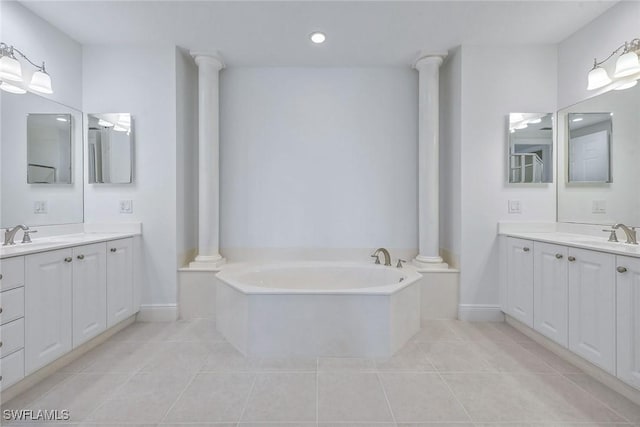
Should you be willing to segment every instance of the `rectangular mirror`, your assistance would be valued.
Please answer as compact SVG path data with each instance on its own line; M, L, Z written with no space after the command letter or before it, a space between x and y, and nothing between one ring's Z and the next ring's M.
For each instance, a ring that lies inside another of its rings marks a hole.
M27 184L72 184L72 126L70 114L36 114L30 113L27 117Z
M133 129L131 115L127 113L101 113L88 115L88 171L89 183L119 184L132 183L133 179Z
M556 128L558 145L557 158L558 175L557 210L558 222L610 225L619 222L629 225L640 226L640 199L637 194L640 179L640 85L623 90L612 90L558 111Z
M509 118L509 124L508 183L549 183L553 181L553 118L551 113L510 113Z
M2 228L23 224L31 226L77 223L83 223L83 116L81 111L75 109L31 93L17 94L2 92L0 99L1 106L0 169L1 212L0 216Z
M611 113L568 113L568 182L611 182L610 165L610 152L612 129L612 118Z

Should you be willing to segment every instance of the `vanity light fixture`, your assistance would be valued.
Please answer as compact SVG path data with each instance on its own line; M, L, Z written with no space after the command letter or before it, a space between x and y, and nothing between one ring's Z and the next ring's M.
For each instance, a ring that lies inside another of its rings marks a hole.
M320 32L314 32L310 34L310 38L313 43L318 44L324 43L326 40L326 36L324 33Z
M602 88L611 84L613 89L618 90L626 89L635 86L640 78L640 61L638 55L640 52L640 38L636 38L623 44L616 49L605 59L601 61L594 59L594 66L588 74L588 83L587 90L593 90ZM622 50L622 54L617 58L612 78L602 65L620 52Z
M0 42L0 89L10 93L21 94L27 93L22 86L24 82L22 75L22 66L16 57L16 53L34 67L35 71L32 75L28 88L35 92L46 94L53 94L51 79L45 68L45 63L38 65L32 61L20 50L3 42Z

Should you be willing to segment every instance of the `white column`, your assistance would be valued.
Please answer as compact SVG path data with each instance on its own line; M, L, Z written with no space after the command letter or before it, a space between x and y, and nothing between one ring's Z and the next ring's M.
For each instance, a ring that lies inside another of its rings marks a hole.
M211 267L216 267L225 261L219 253L219 109L219 71L225 67L220 55L207 53L191 52L198 67L198 156L198 172L199 176L198 185L198 253L194 262L190 263L190 267L202 268Z
M439 254L440 247L439 242L439 69L446 55L438 54L436 55L421 55L414 65L419 74L419 105L418 164L419 168L418 179L418 208L419 252L413 263L420 268L448 268Z

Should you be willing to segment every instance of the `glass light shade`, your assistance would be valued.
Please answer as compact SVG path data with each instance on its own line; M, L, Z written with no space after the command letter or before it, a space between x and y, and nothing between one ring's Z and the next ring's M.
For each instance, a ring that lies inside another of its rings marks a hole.
M588 85L587 90L593 90L601 88L611 83L612 81L609 76L605 69L601 67L596 67L589 72L588 77Z
M33 75L29 87L30 89L37 92L47 94L52 94L53 92L51 84L51 79L49 75L45 72L40 71L36 71Z
M614 90L622 90L630 88L636 86L638 82L636 79L622 79L614 88Z
M619 57L616 62L616 65L614 75L615 78L624 77L640 72L640 62L638 56L635 52L627 52Z
M3 81L4 82L0 82L0 90L7 91L5 92L16 94L25 94L26 90L20 87Z
M8 80L18 82L22 82L22 71L20 62L17 60L8 56L2 56L0 59L0 79L4 80Z

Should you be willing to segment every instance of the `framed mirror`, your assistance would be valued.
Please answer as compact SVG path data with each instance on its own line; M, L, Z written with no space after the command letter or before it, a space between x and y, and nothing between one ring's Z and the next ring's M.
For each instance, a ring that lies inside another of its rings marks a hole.
M127 113L100 113L98 114L88 114L88 147L87 151L88 161L88 179L90 184L125 184L133 182L133 155L134 151L133 142L133 125L131 115Z
M604 113L568 113L567 121L568 127L568 182L598 182L607 183L611 182L610 163L610 152L613 122L611 112Z
M49 114L29 113L27 117L27 184L72 184L72 114Z
M508 183L553 183L553 115L549 113L510 113L509 119Z

